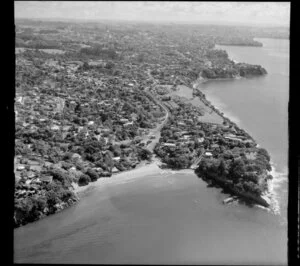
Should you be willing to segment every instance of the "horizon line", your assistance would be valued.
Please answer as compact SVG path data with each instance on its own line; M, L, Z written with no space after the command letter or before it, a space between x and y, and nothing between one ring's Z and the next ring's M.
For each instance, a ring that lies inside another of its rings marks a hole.
M287 24L280 24L276 25L269 23L263 23L265 24L259 23L237 22L220 21L218 22L205 20L207 21L190 21L184 20L180 21L168 20L155 20L157 21L130 19L122 19L104 18L98 19L76 18L64 18L58 17L54 18L48 17L39 18L39 17L34 18L22 17L14 17L14 20L38 20L47 22L47 21L76 22L76 21L81 22L95 22L107 21L116 22L135 22L144 23L157 24L161 23L176 24L180 24L201 25L205 25L228 26L234 26L257 27L268 27L277 28L275 27L289 28L289 22L287 26Z

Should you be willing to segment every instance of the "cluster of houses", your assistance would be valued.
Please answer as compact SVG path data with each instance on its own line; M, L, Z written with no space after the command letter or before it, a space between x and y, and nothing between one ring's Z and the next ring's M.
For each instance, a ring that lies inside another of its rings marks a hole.
M16 189L16 198L40 194L46 192L40 188L42 184L52 183L53 179L51 175L44 174L44 170L54 166L61 167L60 162L56 163L51 162L47 154L42 156L37 152L33 150L34 143L25 144L24 134L39 135L42 130L48 130L55 136L54 143L60 154L74 138L97 140L103 142L103 151L105 155L111 145L118 145L123 153L119 156L114 156L109 153L115 166L125 158L131 167L135 167L139 162L135 147L144 146L141 140L143 136L149 136L149 130L157 125L165 115L164 110L154 101L139 89L136 76L132 78L110 77L98 74L93 71L84 71L79 68L83 65L81 61L62 61L51 59L47 59L41 64L32 65L29 59L20 54L17 58L17 63L21 74L28 70L23 68L30 66L33 73L36 68L45 75L38 80L35 85L26 90L22 90L22 84L16 88L15 109L18 136L16 140L16 145L22 146L23 154L15 156L15 175L17 183L21 178L26 182ZM100 168L87 163L85 165L93 168L97 173L98 169L104 176L119 172L121 168L112 167L111 172L107 173ZM144 118L150 128L140 128L139 114L138 110L147 110ZM76 153L72 155L72 160L83 159ZM47 145L43 140L39 140L43 145ZM120 137L125 133L126 139ZM25 146L28 151L24 154ZM120 134L115 134L118 129ZM103 117L108 118L104 122Z
M177 97L172 96L170 100L162 102L169 110L174 119L163 129L158 149L164 149L167 153L172 150L182 149L181 150L189 148L191 152L188 154L194 157L194 163L200 156L209 158L217 155L221 150L236 146L247 145L250 147L257 146L253 139L249 137L249 135L227 119L223 117L223 114L215 108L212 109L213 112L217 112L220 116L224 118L223 124L210 123L201 121L201 117L203 114L203 110L191 105L188 100L183 97L175 96ZM161 96L158 90L153 90L153 93L162 100L166 93ZM164 130L171 131L172 135L167 138L164 135ZM205 104L211 106L204 98Z

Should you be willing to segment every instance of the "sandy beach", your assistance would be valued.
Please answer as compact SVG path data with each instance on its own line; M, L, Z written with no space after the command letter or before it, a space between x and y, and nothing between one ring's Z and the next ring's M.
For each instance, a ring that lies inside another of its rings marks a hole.
M138 178L142 178L146 176L153 175L167 171L159 168L159 161L156 157L151 163L147 164L143 164L132 170L122 172L114 174L110 177L107 178L103 177L94 182L92 182L85 186L78 186L77 184L73 184L74 188L74 192L81 198L85 196L86 193L94 189L94 188L101 189L109 185L113 185L122 184Z

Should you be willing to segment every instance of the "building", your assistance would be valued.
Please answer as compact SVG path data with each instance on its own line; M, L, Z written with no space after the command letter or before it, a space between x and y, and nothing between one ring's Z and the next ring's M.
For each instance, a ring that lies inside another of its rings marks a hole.
M207 157L212 157L212 153L210 152L205 152L204 156Z
M198 142L201 143L205 142L204 141L204 138L202 137L203 138L198 138Z
M43 176L38 179L42 182L51 183L52 183L53 179L53 177L49 175L50 176Z
M219 145L218 144L215 144L211 145L212 150L213 149L215 149L219 148Z
M118 173L120 171L115 167L113 168L112 169L112 173Z
M167 147L176 147L176 144L174 143L164 143L163 145Z

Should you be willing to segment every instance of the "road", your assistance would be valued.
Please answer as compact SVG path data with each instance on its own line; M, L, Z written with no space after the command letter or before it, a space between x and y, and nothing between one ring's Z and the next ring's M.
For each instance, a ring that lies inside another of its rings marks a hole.
M168 109L157 99L155 97L149 90L149 88L146 88L145 91L148 94L156 100L156 104L160 105L165 111L166 113L165 119L154 129L150 130L150 132L146 138L145 140L145 144L149 139L150 141L150 136L155 136L155 138L151 140L151 144L150 142L146 147L148 149L149 149L152 153L154 149L156 144L159 142L161 130L168 120L170 113ZM153 78L153 77L150 72L150 69L148 69L148 72L147 72L149 76L154 82L153 87L158 84L157 80Z
M152 153L153 151L155 146L159 141L161 134L160 135L162 127L166 124L170 115L169 114L169 110L167 110L167 108L162 105L164 104L159 103L160 106L165 110L166 114L165 119L154 129L150 130L150 134L147 136L148 140L146 142L149 140L150 140L150 136L155 136L155 139L152 139L152 142L146 146Z
M149 133L145 136L142 137L141 143L145 143L145 147L151 151L152 153L156 144L159 142L161 129L165 125L168 120L169 116L170 118L170 113L168 109L148 90L151 88L147 87L149 88L145 88L145 93L155 100L155 103L159 105L165 110L166 114L164 120L160 123L153 129L150 129ZM159 82L155 79L154 79L150 72L150 68L147 72L149 76L154 82L152 86L152 87L156 86ZM123 143L128 144L132 141L130 140L124 140L126 141L115 142L113 143L119 145ZM150 139L151 141L152 142L147 145L146 144ZM154 136L156 138L151 139L150 136Z
M193 169L195 169L198 165L202 159L205 152L204 150L203 152L199 157L199 158L195 160L195 161L191 166L190 168Z

